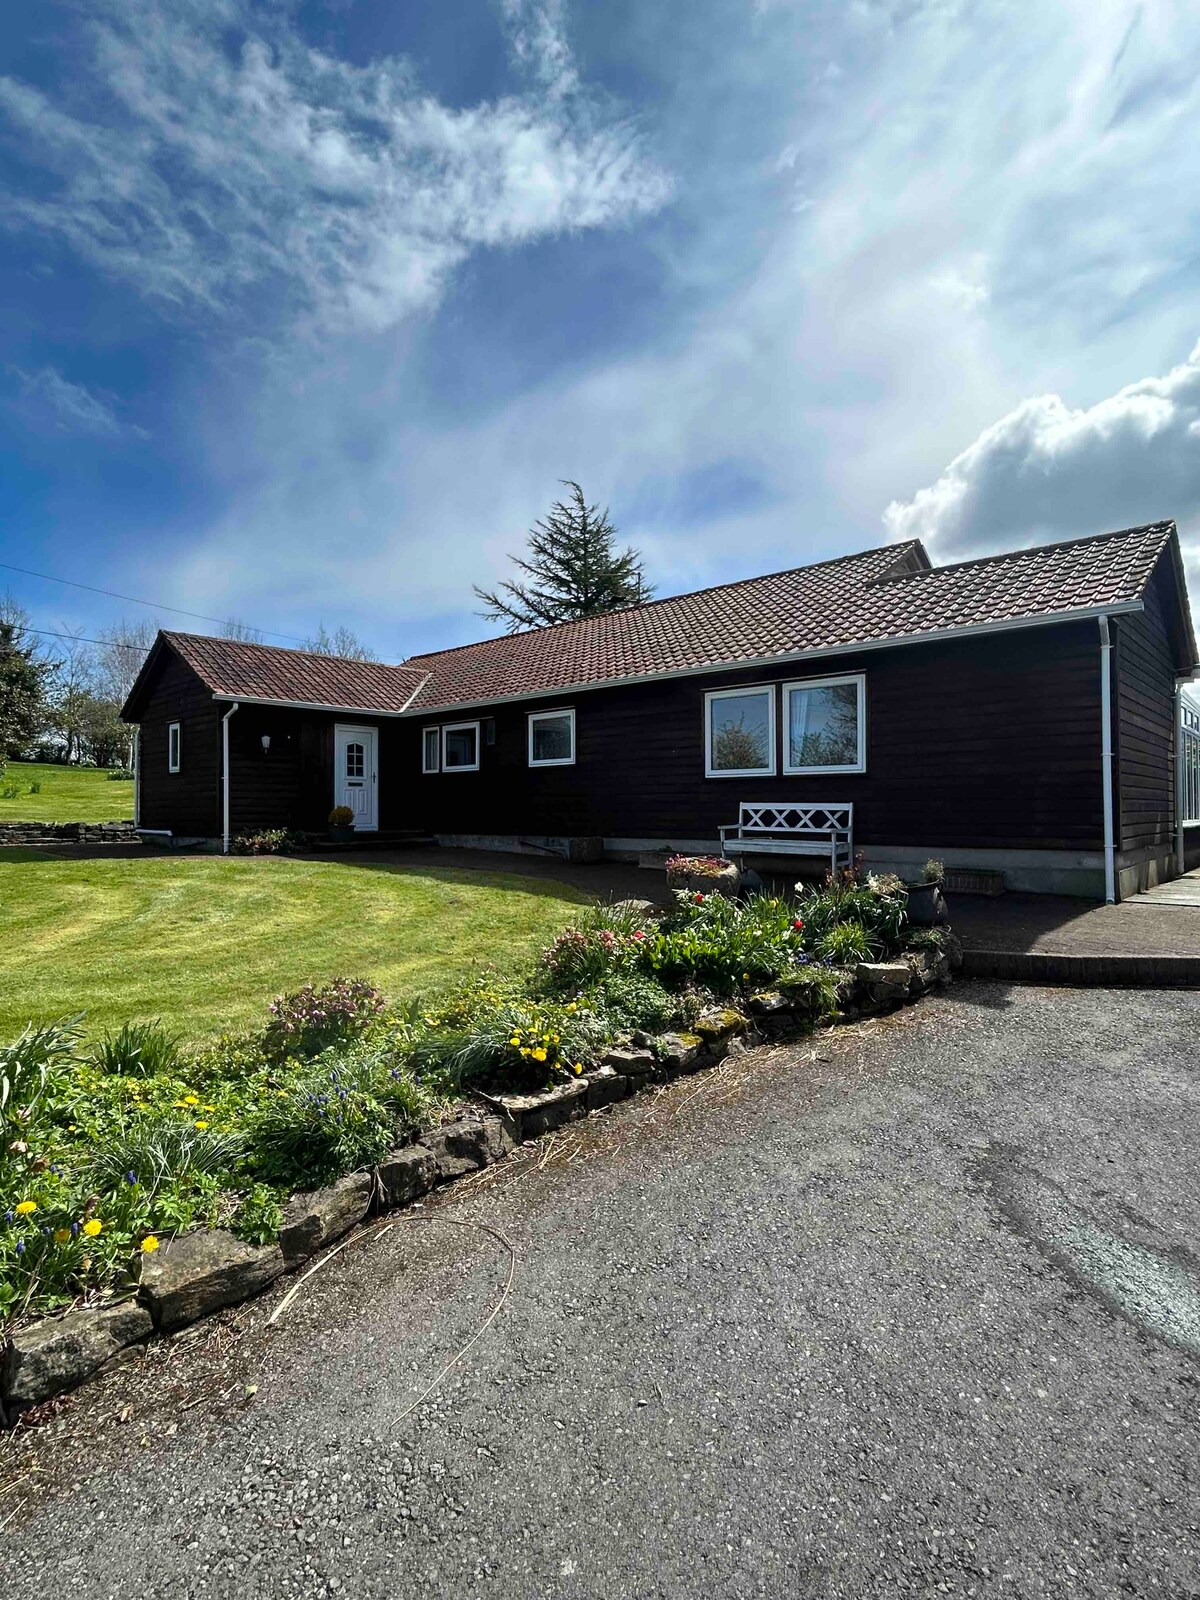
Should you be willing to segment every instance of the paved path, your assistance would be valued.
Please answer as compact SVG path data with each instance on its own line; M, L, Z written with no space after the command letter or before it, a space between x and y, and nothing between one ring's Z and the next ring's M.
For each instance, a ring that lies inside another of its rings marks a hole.
M1200 956L1200 896L1194 883L1181 900L1167 894L1172 884L1146 897L1139 896L1115 905L1104 905L1075 898L1011 893L995 897L956 894L949 897L950 920L967 949L1146 958Z
M964 985L906 1012L787 1050L758 1051L563 1133L497 1169L433 1215L500 1227L516 1247L516 1281L501 1315L431 1401L403 1421L400 1414L494 1305L508 1258L488 1236L436 1222L398 1227L331 1262L268 1333L262 1306L152 1354L92 1389L92 1438L78 1408L10 1445L0 1483L14 1475L18 1449L43 1472L3 1494L0 1512L33 1494L0 1540L3 1596L219 1596L792 1597L849 1600L875 1595L1195 1597L1200 1574L1200 1282L1194 1227L1200 1211L1200 995L1050 991Z

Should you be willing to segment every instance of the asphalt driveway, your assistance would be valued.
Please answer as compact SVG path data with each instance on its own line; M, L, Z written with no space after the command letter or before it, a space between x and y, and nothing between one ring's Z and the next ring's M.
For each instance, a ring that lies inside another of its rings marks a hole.
M1200 1268L1195 1251L1200 1201L1200 994L1017 990L967 983L910 1011L785 1050L755 1052L535 1146L429 1214L350 1249L309 1281L274 1329L262 1326L274 1297L105 1380L44 1429L9 1441L0 1468L0 1591L10 1600L61 1590L80 1596L478 1595L511 1597L988 1595L1194 1597L1200 1593ZM495 1306L510 1260L494 1237L442 1221L487 1221L516 1251L512 1291L499 1316L432 1398L405 1418L403 1411Z

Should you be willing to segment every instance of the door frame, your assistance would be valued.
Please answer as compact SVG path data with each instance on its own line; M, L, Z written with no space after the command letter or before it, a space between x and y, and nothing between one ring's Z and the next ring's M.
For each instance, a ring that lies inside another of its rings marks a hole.
M353 741L364 742L369 752L365 766L370 772L370 791L372 798L372 821L366 825L355 825L355 832L374 832L379 830L379 790L378 777L379 751L379 731L376 725L334 723L334 759L333 763L334 789L333 805L341 804L341 785L343 780L344 744Z

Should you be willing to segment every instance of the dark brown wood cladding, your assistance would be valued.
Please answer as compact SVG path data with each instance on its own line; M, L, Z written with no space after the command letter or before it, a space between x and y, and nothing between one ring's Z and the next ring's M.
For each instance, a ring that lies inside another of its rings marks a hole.
M853 801L858 843L1097 850L1102 842L1099 718L1099 640L1096 624L1079 622L845 656L762 671L730 671L592 691L403 722L405 824L443 833L555 835L575 834L668 840L714 838L719 824L735 820L740 800ZM704 773L703 709L705 689L859 671L867 674L867 771L859 776L710 779ZM480 772L421 775L421 729L425 725L475 716L496 718L496 744L483 747ZM573 703L577 722L577 761L572 767L530 769L526 753L527 713Z
M1115 619L1115 705L1119 849L1128 850L1174 846L1174 712L1175 658L1170 629L1173 577L1163 556L1146 590L1144 611Z
M179 835L213 836L220 828L220 738L218 709L206 685L173 651L163 651L154 686L145 706L140 728L139 822L142 827L168 829ZM177 720L181 725L180 772L168 772L168 725Z

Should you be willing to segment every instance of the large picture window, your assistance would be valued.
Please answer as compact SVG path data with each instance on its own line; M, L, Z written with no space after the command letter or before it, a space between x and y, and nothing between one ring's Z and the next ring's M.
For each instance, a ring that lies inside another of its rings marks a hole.
M791 775L865 771L865 676L858 674L791 683L784 685L784 774Z
M528 718L528 760L530 766L552 766L573 764L575 759L575 714L573 709L569 709L531 713Z
M441 730L436 725L423 729L422 762L422 771L427 774L440 772L441 740Z
M445 772L479 770L479 742L480 726L478 721L444 725L442 729L442 767Z
M775 688L771 685L710 692L705 695L706 775L710 777L742 777L772 775L776 772L775 747Z
M176 774L181 771L181 723L172 721L168 726L168 773Z

